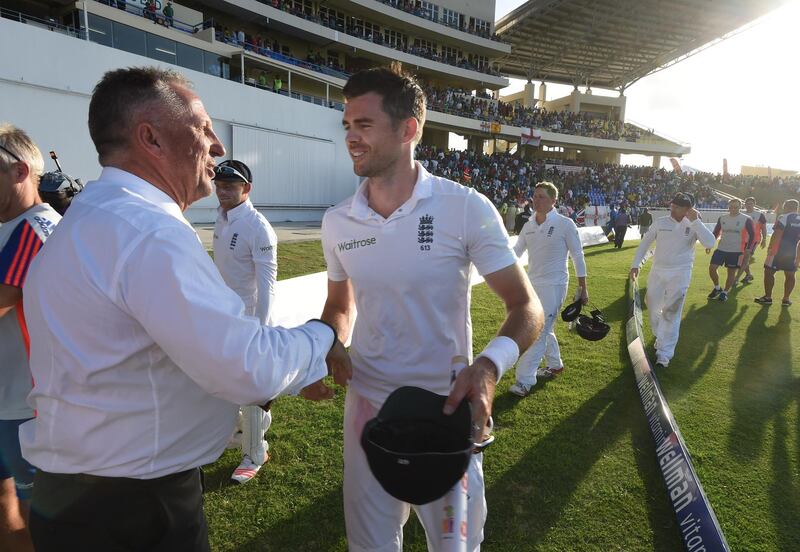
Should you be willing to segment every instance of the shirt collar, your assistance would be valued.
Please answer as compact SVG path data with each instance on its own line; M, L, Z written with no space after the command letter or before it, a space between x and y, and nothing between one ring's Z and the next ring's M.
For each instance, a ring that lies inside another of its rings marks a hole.
M143 179L131 173L115 167L108 166L104 167L98 180L123 187L139 196L146 201L160 208L165 212L191 228L191 224L186 219L182 211L175 201L164 192Z
M432 196L432 175L417 161L414 162L417 170L417 179L414 185L411 197L397 210L402 209L405 215L411 212L419 201ZM367 177L360 185L353 198L349 212L349 216L359 219L366 219L370 217L372 213L372 209L368 206L367 189L369 180Z
M548 213L547 213L542 225L549 221L553 221L551 220L557 215L557 211L554 205ZM536 221L536 212L537 211L533 210L533 214L531 218L535 223ZM542 226L540 225L537 224L538 226Z
M226 212L220 207L217 208L219 214L222 218L227 219L228 223L231 223L240 218L241 218L254 209L251 201L248 197L244 202L231 209Z

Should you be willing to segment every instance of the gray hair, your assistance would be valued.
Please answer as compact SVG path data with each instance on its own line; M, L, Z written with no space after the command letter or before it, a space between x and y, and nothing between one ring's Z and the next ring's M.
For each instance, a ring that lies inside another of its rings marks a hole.
M8 168L12 163L17 162L14 155L29 166L31 174L34 176L34 181L37 182L39 177L44 171L44 163L42 155L39 149L26 132L9 123L0 123L0 161L2 168Z
M191 83L177 71L152 67L133 67L106 72L94 89L89 108L89 132L98 153L101 165L109 155L128 145L136 120L146 113L152 113L162 119L166 117L168 121L178 119L190 109L174 88L174 85L189 87Z

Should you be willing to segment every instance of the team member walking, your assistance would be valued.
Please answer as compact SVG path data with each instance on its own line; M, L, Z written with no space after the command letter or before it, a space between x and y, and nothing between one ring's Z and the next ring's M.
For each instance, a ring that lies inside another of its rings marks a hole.
M214 261L226 284L242 298L245 306L245 314L256 317L262 325L269 322L274 300L277 275L277 236L266 218L255 209L249 197L252 186L251 170L241 161L229 160L221 163L216 167L214 181L217 195L220 205L213 235ZM251 480L268 460L268 444L264 436L272 422L271 411L255 406L243 405L241 409L242 423L242 460L230 479L241 484Z
M39 175L43 172L44 163L40 150L25 132L9 124L0 124L0 362L2 375L0 379L0 550L32 551L33 547L28 529L29 508L35 469L21 454L19 438L19 425L34 417L34 411L26 402L32 383L28 359L29 344L22 306L23 295L22 290L32 261L61 218L57 212L41 200L38 194Z
M31 532L37 552L72 550L209 550L199 467L217 459L228 441L240 404L263 404L281 394L312 386L327 374L325 355L344 350L327 324L315 320L294 329L271 328L244 314L243 301L226 285L182 211L211 192L216 158L226 153L200 100L179 73L153 68L130 68L108 72L95 88L89 107L89 130L104 171L79 195L33 264L24 287L26 316L32 343L30 365L35 384L28 400L38 414L19 429L23 456L37 468L31 510Z
M784 291L782 305L787 307L792 304L790 297L795 285L796 274L800 260L800 218L798 214L798 201L793 199L784 202L783 213L775 223L764 268L765 272L764 281L765 295L754 300L763 305L772 305L772 292L775 281L775 272L783 271L785 276Z
M621 249L624 242L625 235L630 224L630 217L624 207L621 207L618 213L614 219L613 227L614 229L614 243L615 248Z
M755 236L753 220L748 216L740 212L741 204L740 199L731 199L728 203L729 213L719 217L713 232L715 238L720 238L719 244L712 256L709 268L709 274L714 285L712 292L708 295L709 299L718 299L725 302L728 298L728 294L734 285L737 271L743 264L745 253L752 247ZM718 268L724 265L727 269L727 276L724 290L719 284Z
M630 278L637 279L641 264L649 249L655 244L655 251L647 283L646 301L648 308L651 328L656 338L656 366L667 367L673 357L679 336L682 309L690 282L695 252L695 244L698 240L706 249L714 246L715 238L702 221L693 206L693 198L679 192L673 199L670 206L670 215L658 218L643 237L637 250L630 271Z
M343 119L346 141L356 174L366 178L354 195L326 212L322 225L322 243L328 269L328 295L322 318L334 325L342 341L349 335L355 305L358 314L352 336L353 379L346 395L344 418L344 509L349 550L399 551L402 547L402 529L412 506L388 495L372 475L359 442L364 423L375 415L387 396L402 385L418 386L449 397L445 413L451 413L465 396L472 404L474 437L480 439L491 409L496 382L538 335L541 328L541 308L511 249L498 212L485 196L451 181L430 175L413 157L414 146L421 137L426 110L424 93L413 79L381 67L352 75L343 91L346 101ZM498 334L474 361L455 374L452 359L460 354L471 359L470 263L474 263L488 284L506 305L507 317ZM468 471L468 550L479 548L486 514L481 454L473 455ZM430 549L438 548L443 498L428 504L414 507L426 531Z
M755 208L756 200L752 197L745 198L745 208L743 213L752 219L754 226L755 235L753 240L751 246L746 253L746 262L743 262L743 267L739 270L744 270L746 274L742 281L743 284L752 282L754 278L750 270L750 266L754 260L756 249L760 243L762 249L766 247L767 231L766 225L767 221L764 213Z
M640 237L642 237L646 234L653 222L653 216L645 206L639 216L637 222L639 227Z
M542 182L536 185L533 196L534 215L524 226L514 247L517 256L521 256L523 252L528 251L528 276L534 289L542 304L544 315L544 327L538 339L520 358L516 371L516 382L509 391L521 397L527 396L540 378L551 378L563 372L563 363L554 329L560 308L566 296L569 278L568 265L568 256L572 257L579 288L579 296L584 305L589 301L586 279L586 266L579 234L575 223L569 218L557 213L554 206L558 198L558 190L551 182ZM547 354L547 367L537 371L540 363Z

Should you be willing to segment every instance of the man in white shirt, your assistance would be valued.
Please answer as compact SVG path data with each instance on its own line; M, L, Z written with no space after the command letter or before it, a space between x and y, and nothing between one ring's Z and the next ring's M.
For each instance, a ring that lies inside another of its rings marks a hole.
M655 251L647 284L646 302L649 314L651 328L656 338L656 366L666 367L673 358L679 335L682 309L690 282L695 252L695 244L698 240L706 248L713 247L715 240L714 236L703 223L693 205L693 197L679 192L671 202L669 216L659 217L642 238L630 269L630 278L636 279L645 256L655 242Z
M97 181L87 184L31 267L24 289L26 314L32 345L30 363L35 384L28 400L38 416L20 427L23 456L37 468L31 511L31 533L37 551L76 550L209 550L199 467L218 459L229 438L240 404L263 404L282 394L297 392L327 375L325 359L330 352L345 354L331 327L316 320L294 329L270 328L245 315L242 299L228 288L182 212L195 201L211 193L215 160L226 153L200 100L180 73L154 68L129 68L107 72L94 90L89 109L89 130L104 170Z
M579 297L583 304L589 303L586 279L586 266L579 234L575 223L569 218L557 213L554 206L558 198L558 189L551 182L541 182L535 186L533 197L534 215L523 227L514 248L517 257L528 251L528 276L535 291L541 302L544 313L544 328L539 338L520 358L516 371L516 383L509 388L511 393L523 397L528 395L537 382L537 378L551 378L561 373L564 369L554 328L561 306L566 296L569 279L568 256L572 257L579 288ZM537 370L546 353L548 358L545 369Z
M22 291L30 265L62 216L41 200L37 190L44 163L40 150L24 131L9 124L0 124L0 367L0 489L0 550L34 551L28 529L29 507L35 470L22 456L19 439L19 426L34 416L34 410L25 402L32 386L28 358L29 340L22 307L23 296Z
M214 179L216 194L220 204L213 234L214 261L226 284L241 297L245 305L245 314L256 317L262 325L270 321L271 310L274 305L275 285L277 278L277 236L266 218L254 208L249 198L252 182L251 170L242 161L228 160L217 165ZM268 452L269 446L264 436L272 422L271 410L265 410L259 406L243 405L241 409L242 433L241 437L242 461L231 476L232 481L241 484L250 481L269 458Z
M414 145L421 135L425 117L425 96L414 80L387 69L371 69L352 76L343 90L346 101L343 119L347 144L356 174L366 178L354 196L329 209L322 221L322 244L328 268L328 296L322 318L333 325L343 340L349 335L353 318L358 311L352 338L353 379L347 393L344 417L344 508L349 550L401 551L402 529L412 506L390 496L372 475L359 441L365 422L374 416L390 393L406 384L449 396L444 414L450 414L465 397L472 405L474 439L481 440L490 413L496 382L538 335L541 328L541 308L510 247L499 214L485 196L451 181L430 175L413 157ZM507 318L496 337L472 363L472 336L469 310L471 262L507 307ZM470 551L480 548L486 514L481 454L473 455L468 471L469 484L467 547ZM444 498L414 508L426 531L429 549L440 549L441 515ZM346 358L330 359L336 376L336 362Z

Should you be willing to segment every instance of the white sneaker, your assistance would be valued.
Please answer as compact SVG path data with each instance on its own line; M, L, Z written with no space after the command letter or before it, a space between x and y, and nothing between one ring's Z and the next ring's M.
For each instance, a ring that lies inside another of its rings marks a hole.
M249 455L245 454L239 466L235 470L231 478L234 483L243 484L249 481L255 477L263 465L264 464L257 464L253 462ZM267 453L265 456L264 463L268 462L269 456Z
M524 384L517 382L509 388L509 392L516 395L520 397L525 397L529 395L533 386Z

